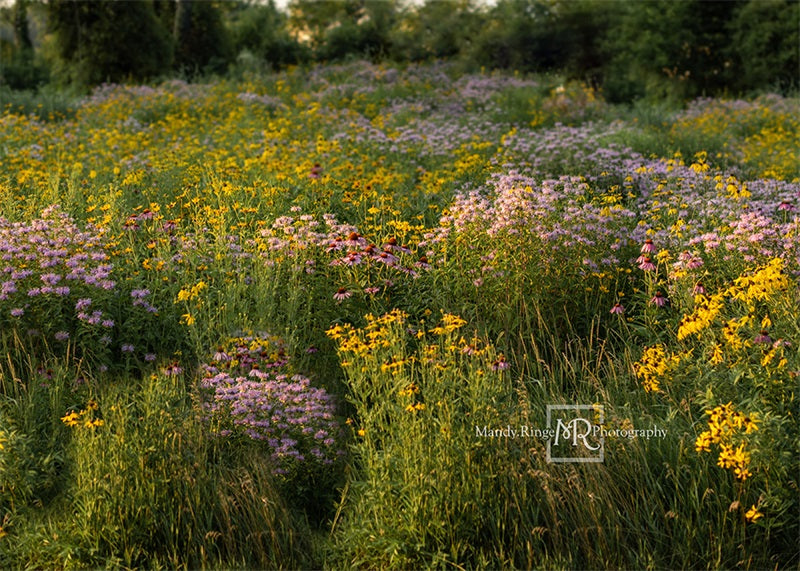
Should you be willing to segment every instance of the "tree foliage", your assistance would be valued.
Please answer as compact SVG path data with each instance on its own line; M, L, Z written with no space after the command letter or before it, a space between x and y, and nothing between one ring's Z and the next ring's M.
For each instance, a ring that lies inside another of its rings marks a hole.
M238 3L230 14L230 24L232 40L235 52L239 54L246 53L265 62L273 69L278 69L303 62L308 59L308 50L291 35L288 28L288 16L276 8L273 0L266 3Z
M138 81L171 74L224 73L233 61L256 63L253 69L278 68L314 60L323 62L357 58L403 62L450 59L471 67L514 69L523 72L554 72L601 87L609 101L625 102L641 98L682 100L704 95L735 94L768 90L788 91L799 86L800 4L797 0L634 0L499 0L491 7L476 0L426 0L421 4L403 0L290 0L287 13L277 9L274 0L136 0L17 0L1 9L0 47L4 62L1 81L9 85L35 84L35 79L16 72L34 69L34 62L49 54L53 75L63 83L94 84L105 81ZM44 44L28 34L27 8L32 5L47 7L49 38Z
M155 15L152 2L126 2L89 0L82 2L74 2L66 0L52 0L49 5L49 24L54 38L57 60L57 72L62 81L87 85L110 81L140 80L157 75L168 69L172 59L170 37Z

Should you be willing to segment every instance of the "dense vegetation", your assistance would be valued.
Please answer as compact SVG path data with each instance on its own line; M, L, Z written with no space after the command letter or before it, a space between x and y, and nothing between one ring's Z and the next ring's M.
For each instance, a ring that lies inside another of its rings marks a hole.
M602 0L499 0L490 6L470 0L429 0L416 6L397 0L291 0L287 14L270 2L199 2L188 0L151 0L136 2L14 0L13 5L0 8L0 85L34 90L50 83L84 88L104 82L140 81L179 76L185 78L201 74L281 69L291 65L358 59L402 63L449 59L467 70L504 68L521 72L554 72L602 88L608 102L629 102L639 98L684 100L697 97L785 91L796 88L799 74L800 4L794 0L666 0L609 2Z
M359 62L209 82L168 81L154 86L103 85L77 100L32 99L25 108L7 107L0 120L0 567L291 568L319 567L770 568L798 565L798 283L800 244L797 100L771 95L750 100L698 99L682 110L612 108L588 84L497 73L461 74L455 64L388 66ZM543 438L488 438L483 428L545 427L548 404L603 406L603 427L612 431L660 429L659 437L606 438L604 463L549 463Z
M0 568L745 568L784 568L800 566L798 377L800 373L800 115L797 96L799 2L787 0L637 2L500 0L491 7L468 1L292 1L286 14L270 3L188 1L94 2L15 0L0 11ZM578 420L607 435L578 441Z

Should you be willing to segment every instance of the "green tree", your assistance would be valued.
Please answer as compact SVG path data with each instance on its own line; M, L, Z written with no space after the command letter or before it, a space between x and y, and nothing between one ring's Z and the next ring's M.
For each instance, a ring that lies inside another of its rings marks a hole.
M28 24L27 10L28 0L16 0L14 4L13 11L14 38L17 49L24 50L32 50L32 42L30 36Z
M290 19L292 26L310 39L316 58L323 61L338 60L352 55L374 59L380 59L391 52L391 31L397 20L396 4L394 0L346 0L342 1L326 0L321 1L303 0L292 0L289 6L291 15Z
M221 72L225 70L233 55L233 45L228 31L224 25L220 9L216 2L197 0L176 0L175 7L173 38L175 47L174 56L174 63L177 69L191 72L208 71Z
M480 16L473 0L427 0L423 5L410 8L401 12L399 29L395 31L395 51L401 58L416 61L456 57L467 53L473 40L477 35L480 28Z
M57 75L62 82L90 86L106 81L142 80L164 73L169 69L172 59L172 48L168 34L156 15L151 1L138 1L134 2L89 0L81 2L65 0L51 0L49 7L49 26L54 41Z
M230 15L230 25L234 51L238 54L247 52L263 61L269 63L272 68L277 69L302 62L307 58L306 51L302 45L288 32L288 16L277 9L273 0L269 0L266 4L247 2L238 3Z
M668 98L678 101L702 95L712 96L729 90L731 83L732 54L736 50L732 46L730 31L731 22L735 21L743 3L714 0L657 0L644 2L629 2L613 5L618 11L613 19L604 43L608 61L604 71L605 94L613 101L628 101L643 97L658 99Z
M36 89L47 81L47 70L41 65L36 56L31 36L28 16L29 0L16 0L12 6L0 8L0 64L0 85L6 85L14 89Z
M473 57L481 66L507 68L523 71L549 71L563 66L567 59L569 43L571 39L563 30L563 22L551 5L539 0L499 0L489 14L488 22L479 36L472 50Z
M732 84L742 91L773 89L785 90L797 87L800 80L800 60L799 56L800 36L800 2L793 0L751 0L744 4L730 23L729 41L732 48L731 66Z

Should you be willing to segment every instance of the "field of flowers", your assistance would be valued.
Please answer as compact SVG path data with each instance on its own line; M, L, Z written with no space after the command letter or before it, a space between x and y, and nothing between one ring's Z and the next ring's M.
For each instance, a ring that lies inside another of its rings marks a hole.
M105 85L71 105L6 106L0 124L0 567L287 568L782 568L800 564L798 377L800 373L800 114L797 100L770 95L751 100L696 100L683 110L613 108L587 86L511 75L460 75L444 64L396 68L357 63L210 83L167 82L156 86ZM511 437L511 427L546 427L548 405L594 405L608 431L659 429L661 437L606 438L603 462L552 463L544 439Z

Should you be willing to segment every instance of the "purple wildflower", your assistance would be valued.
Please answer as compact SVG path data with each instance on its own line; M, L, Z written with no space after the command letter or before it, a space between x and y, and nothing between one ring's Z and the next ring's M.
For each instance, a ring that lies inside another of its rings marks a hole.
M651 258L646 256L642 256L638 267L644 271L652 271L656 270L656 266L652 262Z
M753 342L759 344L771 344L773 341L766 330L761 330L759 334L754 337Z
M351 292L345 288L339 288L333 296L334 300L338 302L344 301L352 296L352 292Z

